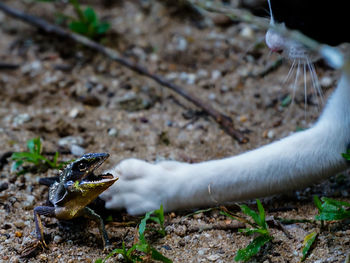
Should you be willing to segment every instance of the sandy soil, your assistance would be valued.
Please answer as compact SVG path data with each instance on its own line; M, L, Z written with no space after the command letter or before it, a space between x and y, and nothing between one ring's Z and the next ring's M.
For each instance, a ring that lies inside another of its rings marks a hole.
M103 42L125 56L172 80L233 119L237 128L249 137L249 144L240 144L222 131L214 121L181 97L154 82L78 45L51 35L42 34L35 29L0 13L0 61L20 65L16 70L0 70L0 131L1 153L25 150L26 140L40 136L46 152L69 150L74 146L73 152L107 152L112 155L103 168L111 167L126 158L134 157L152 161L167 159L191 162L197 162L234 155L284 137L301 128L307 128L314 122L323 106L308 81L308 103L305 111L303 83L301 78L292 105L285 105L286 97L294 95L291 89L295 77L283 84L291 65L285 61L278 68L262 77L262 73L280 58L268 51L263 42L264 33L245 23L229 23L218 15L212 20L198 18L193 13L156 1L136 1L123 1L107 6L100 4L94 6L100 15L111 23L111 30ZM43 218L49 249L30 259L20 259L19 254L23 247L35 237L33 217L33 208L46 202L47 188L38 184L38 178L56 175L56 171L18 176L9 172L11 163L4 166L0 174L0 262L91 262L106 255L102 249L102 242L95 223L87 222L81 226L64 227L54 218ZM175 262L232 262L237 250L247 245L252 239L237 232L236 222L232 222L215 210L184 218L192 210L166 214L167 236L163 238L151 238L152 245ZM312 231L319 231L317 242L306 262L343 262L350 248L350 228L346 222L329 224L320 231L320 224L296 223L285 226L291 237L276 227L270 227L274 239L251 262L299 262L303 238ZM313 219L317 212L312 200L313 194L348 200L349 178L337 176L317 186L266 199L263 203L269 216L286 218ZM123 226L118 223L138 222L138 218L128 217L124 211L111 212L115 221L106 226L114 247L120 247L123 240L131 247L136 225ZM55 12L73 13L70 7L16 0L4 2L53 22ZM331 93L339 73L328 68L322 63L317 63L317 72L325 98ZM71 154L61 154L61 161L76 158ZM107 262L120 262L117 256Z

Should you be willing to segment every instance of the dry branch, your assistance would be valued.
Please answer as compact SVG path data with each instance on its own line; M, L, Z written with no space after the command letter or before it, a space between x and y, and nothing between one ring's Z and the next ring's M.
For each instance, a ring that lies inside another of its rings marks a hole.
M12 8L0 2L0 10L9 15L17 19L21 20L46 32L54 34L64 38L70 39L87 47L103 54L114 61L142 75L149 77L161 85L170 89L188 100L201 109L214 119L223 129L228 134L241 143L247 142L248 138L234 128L232 119L230 117L219 112L206 103L202 101L189 92L183 89L183 88L168 81L164 78L158 75L152 73L146 68L123 57L115 51L85 37L66 30L59 26L51 24L48 22L38 17L30 15L18 10Z

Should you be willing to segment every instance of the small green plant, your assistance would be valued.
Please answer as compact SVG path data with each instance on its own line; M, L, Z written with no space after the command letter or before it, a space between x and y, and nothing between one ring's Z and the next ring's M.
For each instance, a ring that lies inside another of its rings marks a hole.
M301 262L305 260L309 252L311 247L315 241L317 236L317 232L311 232L310 234L306 235L303 242L302 255Z
M42 146L40 138L34 138L27 141L28 152L16 152L12 154L11 159L14 161L11 168L11 172L17 172L17 174L25 174L28 170L24 165L32 164L36 170L44 170L48 168L57 169L61 169L67 163L63 162L58 163L58 152L56 152L54 156L52 161L47 158L41 154L42 152Z
M342 157L346 159L348 161L350 161L350 149L347 149L346 153L342 153Z
M163 206L161 205L160 209L156 210L146 213L144 217L141 221L138 227L138 236L137 241L131 248L127 249L124 242L122 244L122 248L115 249L108 255L103 259L97 259L94 263L103 263L109 258L116 254L121 254L126 262L141 262L146 261L150 259L167 263L173 263L170 259L166 257L159 252L148 243L145 237L146 230L151 230L155 231L163 236L166 236L164 225L164 217ZM153 229L147 228L147 221L152 221L156 223L160 226L160 229Z
M94 9L88 6L84 11L78 1L79 0L69 0L69 3L73 6L76 17L72 17L62 14L58 15L60 21L68 20L69 22L68 27L74 32L85 36L93 39L98 37L106 33L110 27L110 24L105 22L100 21ZM54 2L58 0L36 0L39 2Z
M84 35L90 38L94 38L101 35L105 34L108 30L111 24L105 22L101 22L93 8L88 7L83 11L78 1L79 0L70 0L70 2L74 8L77 18L72 20L69 24L69 28L74 32Z
M343 201L339 201L332 199L324 197L322 197L320 201L319 196L314 196L314 202L317 208L318 208L319 214L314 218L317 220L327 221L342 220L348 218L350 218L350 203Z
M242 212L252 218L254 222L247 220L231 214L221 210L221 213L235 220L238 220L245 223L253 227L251 228L239 229L239 232L243 233L247 235L251 235L255 234L256 236L250 244L246 248L238 250L237 254L234 259L237 261L242 261L247 262L250 258L258 253L262 247L273 239L269 232L268 226L265 219L265 211L259 199L256 200L258 209L258 213L251 209L245 205L240 205Z

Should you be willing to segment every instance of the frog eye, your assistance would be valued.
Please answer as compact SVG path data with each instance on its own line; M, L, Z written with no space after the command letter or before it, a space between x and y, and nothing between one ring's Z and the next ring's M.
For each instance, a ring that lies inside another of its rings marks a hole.
M81 171L85 170L87 168L87 164L84 162L80 162L78 165L78 169Z

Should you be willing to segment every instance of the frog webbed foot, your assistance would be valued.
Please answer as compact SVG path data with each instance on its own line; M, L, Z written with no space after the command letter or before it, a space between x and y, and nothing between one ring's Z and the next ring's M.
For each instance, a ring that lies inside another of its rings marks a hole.
M20 257L23 258L30 258L35 256L41 251L48 248L47 244L45 242L38 239L36 239L26 245L25 246L22 250L20 254Z

